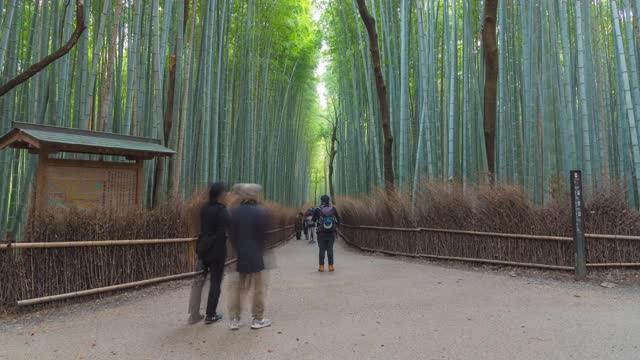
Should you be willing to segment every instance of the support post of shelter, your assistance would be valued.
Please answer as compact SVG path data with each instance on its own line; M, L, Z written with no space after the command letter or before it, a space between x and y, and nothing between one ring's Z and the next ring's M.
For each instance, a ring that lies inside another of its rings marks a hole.
M46 149L42 149L39 154L39 160L37 168L36 177L35 194L34 198L35 204L35 215L37 216L41 210L45 208L47 204L46 201L46 187L48 180L48 173L47 169L48 165L48 153Z
M139 207L142 207L143 199L143 183L144 185L143 178L143 160L138 159L136 160L137 168L137 180L136 189L137 197L136 201Z

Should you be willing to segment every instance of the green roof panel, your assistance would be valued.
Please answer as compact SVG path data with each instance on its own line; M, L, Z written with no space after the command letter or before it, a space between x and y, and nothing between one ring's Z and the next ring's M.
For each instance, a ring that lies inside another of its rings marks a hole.
M27 149L40 149L44 147L55 151L135 157L136 158L150 158L160 156L171 156L176 152L162 145L160 140L148 138L101 132L18 122L14 122L14 129L0 138L0 148L9 147ZM26 139L33 139L32 143Z
M170 155L176 152L159 144L151 142L130 140L125 139L101 137L86 135L64 133L62 132L55 132L43 130L27 129L22 129L22 132L42 142L68 145L75 146L85 146L114 149L122 149L136 151ZM135 139L135 137L130 138Z

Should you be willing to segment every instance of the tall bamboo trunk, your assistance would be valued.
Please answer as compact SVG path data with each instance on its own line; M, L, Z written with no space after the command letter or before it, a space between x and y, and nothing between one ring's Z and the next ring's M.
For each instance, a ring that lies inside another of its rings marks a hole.
M485 12L485 16L482 30L482 34L485 62L484 108L483 114L484 116L484 132L487 162L490 179L491 184L495 183L495 160L496 156L495 149L495 133L496 129L498 73L499 68L496 32L498 0L484 0Z
M381 68L380 53L378 47L378 36L375 24L375 20L369 13L365 0L358 0L359 12L369 36L369 45L373 61L374 72L376 81L376 87L380 104L381 115L382 119L382 126L384 134L384 164L385 186L387 192L391 194L394 190L393 152L393 137L389 122L389 107L387 97L386 87Z

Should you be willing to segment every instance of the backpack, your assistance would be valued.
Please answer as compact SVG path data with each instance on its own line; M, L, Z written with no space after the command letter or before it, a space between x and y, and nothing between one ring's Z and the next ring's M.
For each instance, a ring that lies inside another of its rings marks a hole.
M315 225L313 221L313 216L310 215L305 218L305 225L308 227L313 227Z
M334 232L336 227L335 208L332 206L320 207L320 217L319 221L322 231L328 233Z

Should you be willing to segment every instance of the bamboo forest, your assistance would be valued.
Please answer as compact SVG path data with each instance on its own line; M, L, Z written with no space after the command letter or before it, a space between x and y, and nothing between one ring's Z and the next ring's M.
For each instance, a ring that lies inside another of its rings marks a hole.
M615 184L624 188L629 205L638 208L640 184L640 72L640 0L51 0L0 0L0 85L4 85L78 35L77 41L67 52L0 96L0 131L5 135L19 122L159 139L176 156L144 162L144 204L149 207L175 196L186 197L214 181L262 183L266 198L290 207L316 201L323 193L359 197L392 184L398 191L414 195L425 182L456 183L470 189L487 184L511 185L521 189L539 207L550 203L556 185L567 183L570 170L581 170L586 190ZM0 150L0 234L5 228L17 233L27 214L38 158L22 149Z

